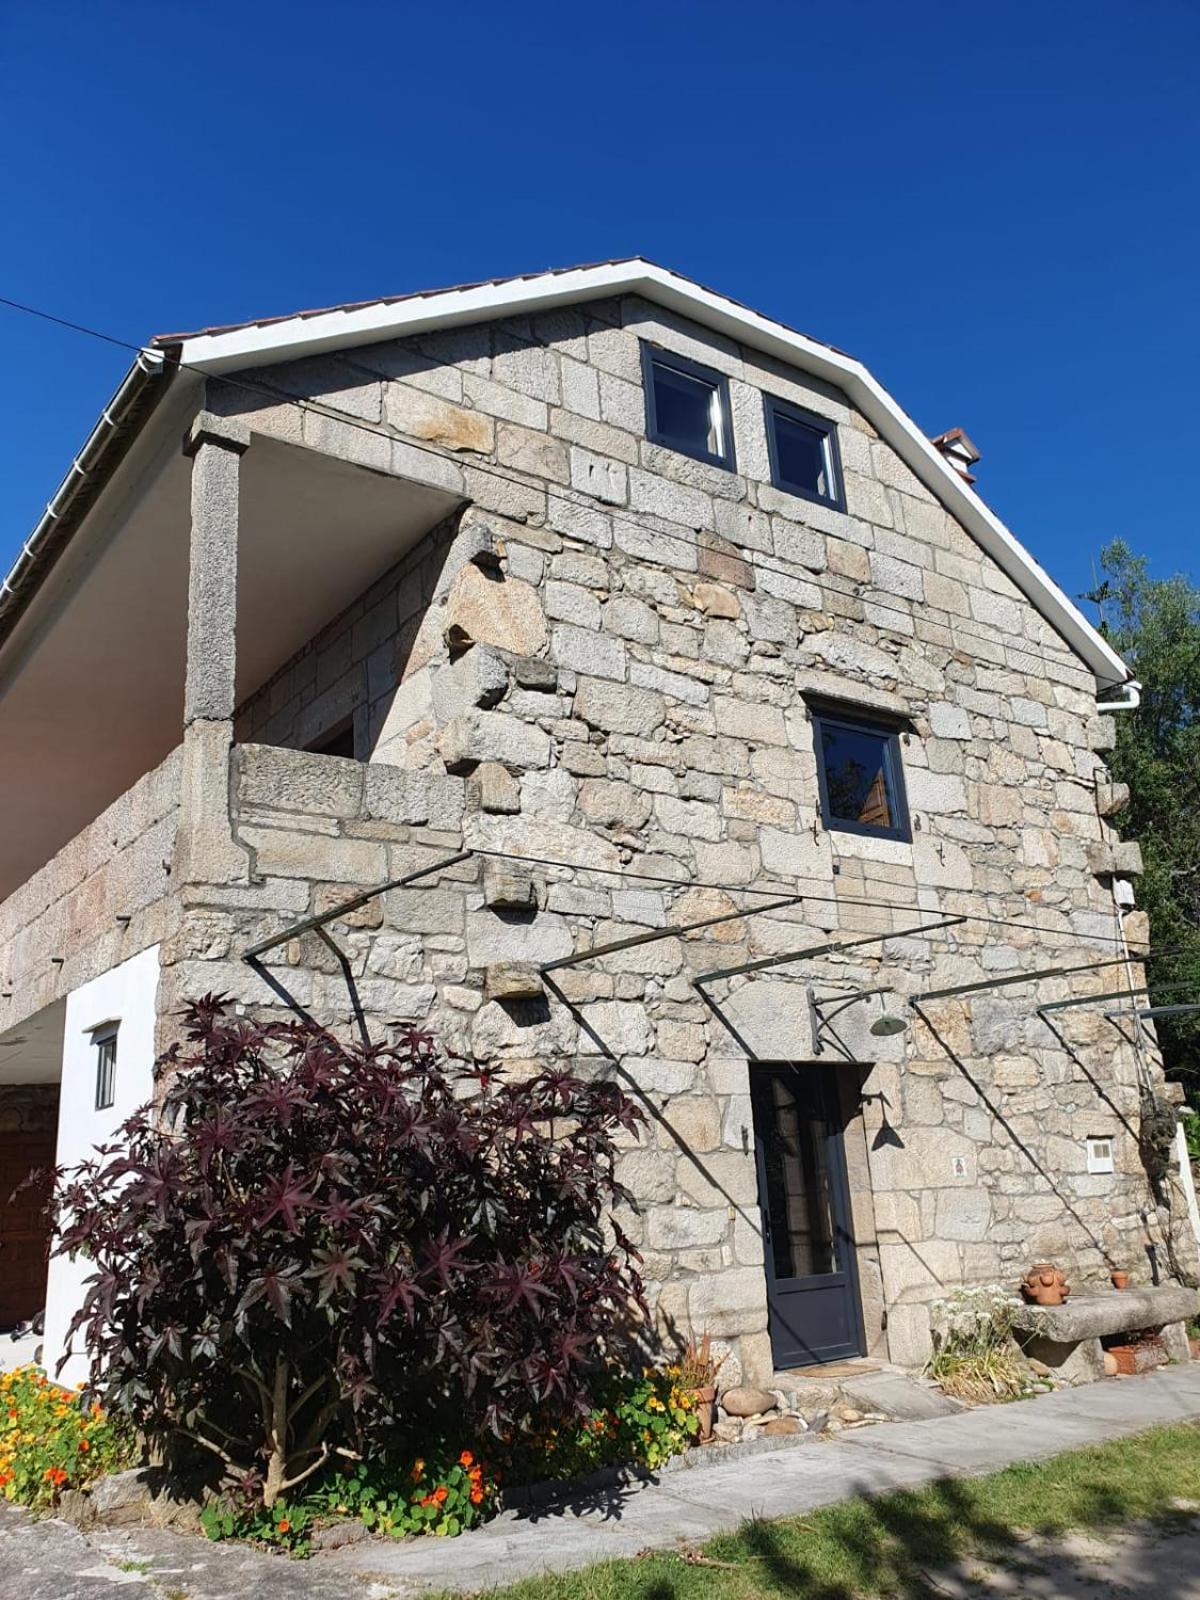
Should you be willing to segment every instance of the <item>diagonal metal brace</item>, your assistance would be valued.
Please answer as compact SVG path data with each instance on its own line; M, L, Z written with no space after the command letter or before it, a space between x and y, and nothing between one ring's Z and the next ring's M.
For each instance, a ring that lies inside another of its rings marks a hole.
M241 959L248 962L257 961L262 955L293 938L322 929L325 925L353 912L384 893L413 884L424 878L470 859L475 852L466 850L364 891L322 913L308 917L290 925L281 932L249 947L242 954Z
M652 943L671 937L676 937L728 922L743 919L800 904L807 896L795 895L748 909L736 910L682 925L673 925L640 933L609 942L542 965L539 970L542 975L606 955Z
M949 928L970 920L966 915L956 915L933 923L925 923L912 927L844 940L832 940L705 974L692 979L692 986L702 991L706 985L724 979L760 971L783 964L830 953Z

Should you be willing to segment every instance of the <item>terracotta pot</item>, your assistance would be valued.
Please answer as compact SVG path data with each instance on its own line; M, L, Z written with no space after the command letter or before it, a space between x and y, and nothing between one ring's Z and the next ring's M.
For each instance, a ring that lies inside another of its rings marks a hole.
M1020 1287L1027 1300L1038 1305L1047 1307L1061 1305L1070 1294L1070 1287L1062 1271L1052 1263L1043 1262L1034 1264L1026 1275Z
M1147 1339L1133 1345L1119 1345L1109 1346L1106 1355L1115 1358L1118 1372L1124 1375L1134 1375L1167 1363L1168 1355L1160 1340Z
M1128 1289L1130 1279L1130 1275L1128 1271L1120 1269L1115 1269L1110 1275L1114 1289L1121 1291Z
M703 1444L712 1441L716 1396L716 1385L710 1385L703 1388L697 1388L693 1392L697 1405L697 1412L700 1426L699 1442Z

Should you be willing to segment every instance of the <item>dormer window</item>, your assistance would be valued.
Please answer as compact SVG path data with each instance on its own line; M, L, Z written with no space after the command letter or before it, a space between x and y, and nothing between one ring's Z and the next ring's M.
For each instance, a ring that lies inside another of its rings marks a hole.
M830 420L767 394L764 398L766 426L773 484L777 488L799 497L844 509L844 496L835 424Z
M643 343L643 373L646 401L647 435L650 441L731 471L735 468L727 379L718 372L670 352Z

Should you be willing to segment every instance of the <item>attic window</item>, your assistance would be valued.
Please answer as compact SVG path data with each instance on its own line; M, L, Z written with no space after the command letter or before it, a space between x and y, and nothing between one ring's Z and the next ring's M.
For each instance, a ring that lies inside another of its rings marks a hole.
M827 829L906 841L912 839L905 796L898 730L894 726L834 710L813 709L813 726L822 816Z
M722 374L678 355L643 344L643 374L646 400L647 434L650 441L731 471L735 468L727 381Z
M799 497L845 509L835 423L768 394L764 400L772 479L775 487Z

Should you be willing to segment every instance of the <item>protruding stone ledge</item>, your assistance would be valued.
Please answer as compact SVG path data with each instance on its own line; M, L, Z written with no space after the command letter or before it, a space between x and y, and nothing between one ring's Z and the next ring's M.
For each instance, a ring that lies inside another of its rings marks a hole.
M1063 1344L1144 1328L1156 1328L1191 1318L1200 1310L1200 1292L1178 1285L1164 1285L1075 1298L1059 1307L1026 1306L1017 1314L1014 1325L1017 1329Z
M1104 1375L1103 1337L1145 1329L1159 1329L1172 1358L1187 1360L1186 1321L1198 1313L1200 1292L1177 1285L1163 1285L1081 1297L1059 1307L1024 1306L1013 1322L1026 1356L1042 1361L1063 1379L1076 1383L1090 1382Z

